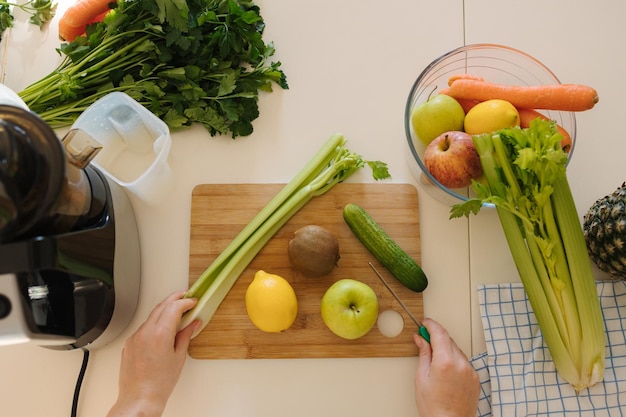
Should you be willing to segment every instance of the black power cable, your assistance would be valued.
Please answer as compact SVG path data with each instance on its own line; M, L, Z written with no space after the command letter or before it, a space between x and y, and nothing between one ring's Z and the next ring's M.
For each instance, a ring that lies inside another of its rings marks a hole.
M89 357L89 350L82 348L83 352L84 352L83 359L79 374L77 380L74 392L71 413L71 417L76 417L77 415L78 402L80 391L85 374L87 368Z

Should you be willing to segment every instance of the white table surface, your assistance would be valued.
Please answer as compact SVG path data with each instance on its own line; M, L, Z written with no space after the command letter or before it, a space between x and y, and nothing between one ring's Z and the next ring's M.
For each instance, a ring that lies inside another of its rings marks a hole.
M562 81L592 85L599 90L600 105L578 117L578 139L568 172L581 217L592 202L615 189L626 178L623 162L626 146L620 128L624 108L626 59L619 50L626 33L620 18L626 13L626 3L614 0L602 7L579 0L546 2L533 0L517 5L491 0L464 2L460 0L316 1L258 0L267 25L264 40L274 42L291 89L262 95L260 102L261 117L254 123L254 133L247 138L211 137L200 127L174 134L170 163L177 180L173 197L156 208L133 199L141 241L142 283L138 308L132 324L119 339L92 353L80 397L79 416L104 415L116 397L119 359L124 339L141 324L155 304L172 291L187 288L190 198L193 187L202 183L287 182L334 131L344 133L351 148L368 158L388 161L395 183L414 183L406 161L403 113L408 90L423 68L436 57L463 44L486 42L508 45L530 53L550 67ZM346 416L416 416L412 385L417 358L388 358L380 359L248 360L188 360L178 385L169 402L164 416ZM431 281L424 295L425 313L444 324L469 357L485 349L474 288L481 283L518 280L495 213L486 211L470 219L448 220L448 208L431 198L419 186L422 264ZM0 414L8 416L67 416L82 356L80 351L58 352L27 344L0 348ZM44 33L18 19L15 29L5 34L2 46L2 82L17 91L51 71L58 64L56 18ZM350 181L370 182L369 172L357 173ZM68 0L60 0L59 16Z

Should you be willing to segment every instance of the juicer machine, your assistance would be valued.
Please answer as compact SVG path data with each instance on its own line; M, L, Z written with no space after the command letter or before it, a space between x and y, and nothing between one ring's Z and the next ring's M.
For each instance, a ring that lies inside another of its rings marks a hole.
M132 205L123 189L90 163L101 146L81 129L73 129L61 140L39 116L22 107L2 104L0 108L0 345L31 343L52 349L67 350L79 348L93 349L109 343L125 329L134 315L138 298L140 279L140 262L139 239Z

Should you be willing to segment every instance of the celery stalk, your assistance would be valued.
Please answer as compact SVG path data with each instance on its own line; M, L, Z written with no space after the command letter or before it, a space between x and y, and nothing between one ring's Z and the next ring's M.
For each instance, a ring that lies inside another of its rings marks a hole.
M288 197L300 188L313 176L317 175L324 166L329 163L335 150L345 143L345 138L339 134L333 134L317 153L289 183L276 195L267 204L246 226L224 250L220 254L204 273L197 279L187 292L186 296L191 297L197 297L205 292L210 285L215 273L238 249L278 208Z
M605 367L605 335L601 308L598 301L597 290L594 281L587 277L593 277L593 272L580 223L575 207L575 203L568 183L565 178L561 178L560 183L555 186L554 206L556 211L559 228L562 232L564 247L570 268L574 290L579 311L590 319L580 320L581 328L580 338L582 358L582 365L581 374L584 379L583 382L590 386L602 380ZM580 256L583 252L586 256Z
M591 264L574 201L566 174L567 154L560 149L560 136L553 121L534 120L528 129L513 128L473 137L486 179L486 184L472 183L477 197L455 206L451 210L451 218L477 213L486 202L495 206L514 261L558 373L578 391L594 385L603 379L605 363L605 345L604 324Z
M377 161L366 161L344 147L346 140L341 134L334 134L323 146L302 170L269 201L266 205L229 244L201 275L188 290L184 297L198 298L198 304L191 310L185 314L180 324L181 329L198 319L202 321L202 326L195 333L194 338L210 320L240 275L265 245L287 221L313 198L326 193L335 185L345 180L366 164L372 168L374 179L378 180L390 177L385 164Z

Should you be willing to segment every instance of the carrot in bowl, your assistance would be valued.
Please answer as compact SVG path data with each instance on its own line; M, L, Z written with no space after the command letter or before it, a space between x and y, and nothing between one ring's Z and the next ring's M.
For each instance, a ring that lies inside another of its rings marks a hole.
M466 114L476 105L480 103L479 101L474 100L460 99L456 99L462 107L464 111Z
M480 102L476 100L463 99L455 98L455 99L461 106L466 114L473 107ZM438 94L442 94L451 95L449 94L449 90L448 88L444 88L444 89L439 90Z
M484 81L484 78L480 76L471 74L463 73L461 74L457 74L453 75L448 78L448 86L449 86L455 81L461 79L466 79L478 81Z
M447 93L456 99L471 99L481 101L493 99L501 99L509 102L518 108L533 109L545 109L567 111L582 111L591 109L599 100L596 90L588 86L577 84L561 84L530 86L507 85L465 78L460 78L451 82Z
M87 25L103 20L105 14L115 6L116 1L108 0L78 0L66 10L59 21L59 36L62 40L70 42L76 37L83 34Z
M518 108L518 112L520 117L520 127L525 128L529 127L531 121L539 117L547 121L549 118L543 114L533 109L524 109ZM562 135L561 146L563 150L567 153L571 150L573 144L572 139L569 133L561 126L557 124L558 132Z

